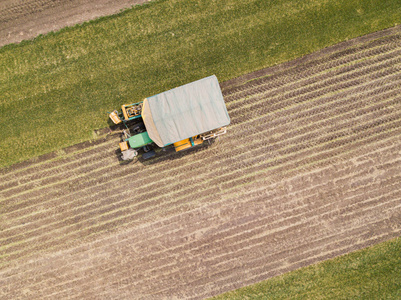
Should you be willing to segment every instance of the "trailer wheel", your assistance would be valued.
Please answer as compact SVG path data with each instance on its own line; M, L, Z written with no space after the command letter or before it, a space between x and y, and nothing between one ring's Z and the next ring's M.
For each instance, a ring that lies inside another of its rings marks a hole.
M137 133L141 133L145 131L145 127L144 123L140 123L136 125L132 128L132 129L133 132Z

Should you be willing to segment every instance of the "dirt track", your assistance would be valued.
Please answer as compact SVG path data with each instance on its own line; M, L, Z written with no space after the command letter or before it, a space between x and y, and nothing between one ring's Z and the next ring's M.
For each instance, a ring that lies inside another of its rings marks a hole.
M115 154L119 137L113 132L93 142L77 145L0 172L0 213L1 217L0 247L0 298L17 299L42 299L67 298L76 299L187 298L200 299L263 280L267 278L386 240L401 235L401 75L401 26L344 43L303 58L275 67L259 71L222 84L223 92L232 121L227 134L210 147L183 154L161 153L149 165L140 161L130 165L120 165Z
M7 44L20 42L23 40L31 39L41 34L45 34L52 31L56 31L67 26L71 26L103 16L111 15L137 4L142 4L151 0L97 0L93 1L85 0L2 0L0 3L0 47Z

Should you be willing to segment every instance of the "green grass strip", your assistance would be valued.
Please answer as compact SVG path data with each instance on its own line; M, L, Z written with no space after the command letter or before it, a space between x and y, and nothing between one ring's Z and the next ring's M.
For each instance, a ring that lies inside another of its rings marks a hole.
M211 299L217 300L230 299L230 300L241 299L401 299L401 237L346 255L288 273L253 285L220 295Z
M92 138L93 130L109 126L106 112L118 108L121 104L135 102L146 97L215 73L221 81L269 66L293 59L348 39L393 26L401 22L401 7L398 0L366 0L285 0L277 1L255 0L227 0L211 1L171 0L153 2L127 10L119 14L61 30L17 45L8 45L0 48L0 168Z

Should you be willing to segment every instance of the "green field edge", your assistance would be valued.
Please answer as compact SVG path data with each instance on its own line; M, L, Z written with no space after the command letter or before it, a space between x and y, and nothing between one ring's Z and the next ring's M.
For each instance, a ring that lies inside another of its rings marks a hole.
M175 266L174 262L172 263L163 265L163 269L167 269L167 274L172 275L176 273L180 271L176 271L173 273L171 273L171 267ZM116 273L118 274L118 265L104 270L106 274L115 274L111 271L117 271ZM370 239L366 242L376 241L375 240L382 238L389 235L388 233L387 233L380 236L377 236ZM207 260L208 262L212 261L217 260L215 266L219 265L219 259L218 257L214 257L212 258ZM340 251L341 252L347 251L351 246L347 246L340 249L341 250L336 250L336 252ZM279 271L283 269L284 268L280 266L275 269L275 271ZM318 259L322 256L327 255L327 253L320 255L319 254L317 257L313 257ZM153 270L157 270L160 271L160 270L157 266L156 269L155 268L147 270L150 272ZM356 246L360 246L363 242L359 242ZM221 272L221 270L218 271L213 274L215 275ZM111 277L116 275L109 275L105 277ZM123 278L126 279L131 278L128 276ZM237 259L235 258L232 259L228 261L231 261ZM194 263L190 266L195 266L196 263ZM349 237L344 240L349 240L350 238ZM299 265L298 261L295 265ZM163 291L164 290L160 290L159 293ZM288 266L284 267L285 268L288 268ZM144 280L143 278L142 281Z
M49 32L44 34L40 34L32 39L25 39L19 42L16 42L0 46L0 55L3 51L7 51L33 44L40 40L49 38L57 36L66 32L73 31L83 27L90 26L109 20L114 20L112 19L123 17L125 14L135 10L139 11L143 9L147 9L149 6L157 4L159 2L164 2L169 0L151 0L151 1L129 7L122 9L118 12L114 13L110 15L96 17L95 19L84 21L80 23L73 25L67 26L58 30Z
M401 238L399 237L345 255L303 268L245 287L210 298L208 300L265 299L344 299L348 298L381 299L397 299L401 297Z

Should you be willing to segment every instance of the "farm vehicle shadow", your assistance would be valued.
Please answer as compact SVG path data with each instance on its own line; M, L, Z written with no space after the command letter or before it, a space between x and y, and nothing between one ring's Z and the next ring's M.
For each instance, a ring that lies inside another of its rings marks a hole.
M118 160L119 165L123 166L126 165L140 163L145 166L153 165L156 164L167 161L171 161L179 159L188 155L193 155L194 153L204 151L210 147L215 141L211 139L211 141L191 148L180 152L176 152L173 146L169 146L165 148L158 148L156 145L155 148L156 156L152 158L147 160L143 159L142 154L140 154L132 160L123 160L121 156L121 151L119 148L115 150L116 159Z

